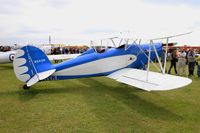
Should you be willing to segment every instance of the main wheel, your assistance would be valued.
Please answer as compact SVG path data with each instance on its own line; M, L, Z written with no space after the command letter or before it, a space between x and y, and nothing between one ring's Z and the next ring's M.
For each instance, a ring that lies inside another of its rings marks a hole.
M25 84L23 87L24 90L27 90L31 87L29 87Z

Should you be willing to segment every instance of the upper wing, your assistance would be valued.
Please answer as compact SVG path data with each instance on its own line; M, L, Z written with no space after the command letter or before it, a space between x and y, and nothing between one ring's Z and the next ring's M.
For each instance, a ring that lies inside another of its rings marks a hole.
M171 75L167 74L163 74L149 71L147 77L147 71L136 69L129 68L125 68L125 69L120 70L113 73L107 76L108 77L116 80L117 81L142 89L148 91L161 91L174 89L182 87L187 85L191 83L192 81L192 80L188 78Z
M48 55L49 60L60 60L71 59L76 57L80 55L81 54L63 54L59 55Z

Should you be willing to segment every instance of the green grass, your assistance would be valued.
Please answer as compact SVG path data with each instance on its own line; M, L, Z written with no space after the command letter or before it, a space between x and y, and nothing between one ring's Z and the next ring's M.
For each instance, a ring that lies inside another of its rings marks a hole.
M181 89L162 92L146 92L130 86L116 82L114 80L103 77L88 78L68 80L61 81L41 82L31 87L31 89L26 91L22 89L23 83L17 80L12 69L12 64L0 65L0 132L5 133L28 133L73 132L109 132L113 133L120 132L151 132L155 133L166 132L183 132L187 133L198 132L200 131L200 79L196 75L192 77L193 83Z

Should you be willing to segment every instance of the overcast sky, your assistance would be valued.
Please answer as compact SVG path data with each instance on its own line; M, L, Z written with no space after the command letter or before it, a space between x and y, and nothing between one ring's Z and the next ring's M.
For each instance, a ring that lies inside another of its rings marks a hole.
M180 44L200 45L200 0L170 0L166 1L158 0L31 0L0 0L0 44L9 44L16 43L20 44L33 43L48 43L48 36L51 35L52 39L52 43L79 44L89 43L90 40L121 35L120 32L125 33L129 32L129 35L135 38L152 38L166 36L184 32L193 31L193 33L189 35L171 40L172 41L176 41Z

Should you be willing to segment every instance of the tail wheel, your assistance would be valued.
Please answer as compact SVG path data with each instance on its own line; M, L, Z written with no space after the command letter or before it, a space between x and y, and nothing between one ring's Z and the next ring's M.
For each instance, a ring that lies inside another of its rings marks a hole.
M29 87L25 84L23 87L24 90L27 90L31 87Z

